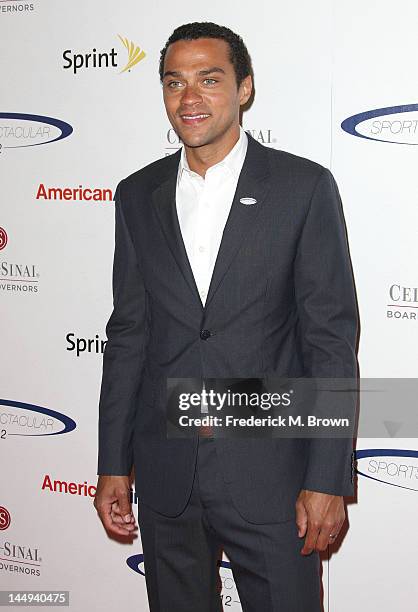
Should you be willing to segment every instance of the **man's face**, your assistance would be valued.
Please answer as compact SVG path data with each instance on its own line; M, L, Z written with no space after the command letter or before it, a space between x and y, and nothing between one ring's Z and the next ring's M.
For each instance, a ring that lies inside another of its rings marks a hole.
M251 76L246 77L238 89L233 65L229 58L229 45L222 39L201 38L196 40L186 41L181 40L171 44L167 50L164 63L163 94L167 114L171 124L186 146L197 147L222 141L239 123L239 107L248 100L251 93Z

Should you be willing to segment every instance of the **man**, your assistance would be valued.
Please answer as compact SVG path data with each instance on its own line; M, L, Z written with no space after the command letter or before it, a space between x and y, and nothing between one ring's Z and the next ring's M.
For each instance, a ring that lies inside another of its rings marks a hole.
M229 557L243 611L315 612L320 610L319 552L335 540L345 519L343 496L353 494L351 439L277 439L197 437L167 438L165 396L167 378L250 378L267 376L341 378L356 376L357 308L338 188L329 170L309 160L263 146L243 131L239 124L240 110L253 93L251 61L242 39L230 30L212 23L190 23L176 28L161 53L160 73L167 116L184 145L179 152L154 162L119 183L115 198L116 232L114 265L114 310L108 322L99 415L99 476L95 506L105 527L110 534L130 535L136 528L129 501L130 474L133 464L150 611L221 611L216 565L222 547Z

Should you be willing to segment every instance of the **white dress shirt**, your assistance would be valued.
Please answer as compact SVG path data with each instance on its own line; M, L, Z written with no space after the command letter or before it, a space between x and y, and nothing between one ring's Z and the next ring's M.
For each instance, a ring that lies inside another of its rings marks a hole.
M227 155L221 161L207 169L204 178L197 173L191 170L188 164L184 146L183 146L178 170L176 190L176 205L180 228L188 257L203 306L205 303L224 229L230 210L247 149L248 141L247 135L240 125L240 135L238 141ZM202 395L201 413L208 413L208 405ZM206 389L203 381L202 392Z
M205 303L223 232L230 210L247 149L248 139L247 135L240 125L240 135L238 141L227 155L218 163L208 168L204 178L197 173L191 170L188 164L184 146L183 146L178 170L176 190L176 205L180 228L188 257L203 306Z

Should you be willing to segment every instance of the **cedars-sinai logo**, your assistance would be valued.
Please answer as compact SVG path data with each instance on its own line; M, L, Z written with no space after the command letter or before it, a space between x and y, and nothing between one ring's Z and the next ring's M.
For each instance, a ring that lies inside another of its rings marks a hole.
M18 113L0 112L0 154L6 149L28 147L53 143L64 139L72 134L73 130L71 125L59 119L46 116Z
M411 104L381 108L362 112L347 118L341 124L341 128L350 135L369 140L394 144L414 145L418 145L418 104Z
M1 227L0 228L0 250L3 250L6 246L8 241L8 237L5 229Z
M0 530L5 530L10 526L11 522L11 517L9 512L5 507L1 506L0 507Z
M29 12L34 11L34 3L29 3L24 0L0 0L1 4L0 5L0 12L5 13L12 14L12 15L25 13Z

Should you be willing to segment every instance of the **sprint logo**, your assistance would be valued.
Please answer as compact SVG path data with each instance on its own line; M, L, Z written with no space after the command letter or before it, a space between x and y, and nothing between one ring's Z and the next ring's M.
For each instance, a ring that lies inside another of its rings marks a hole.
M89 52L76 52L71 49L64 50L62 56L63 62L62 69L71 71L75 76L81 71L88 69L110 69L119 67L118 56L120 53L113 47L107 51L100 51L94 46ZM118 35L118 37L127 51L127 61L119 73L129 72L135 66L146 57L146 53L137 44L125 37Z
M123 36L117 35L127 50L128 54L128 61L125 66L120 72L121 73L128 71L146 57L145 51L140 49L136 44L126 38L121 37Z

